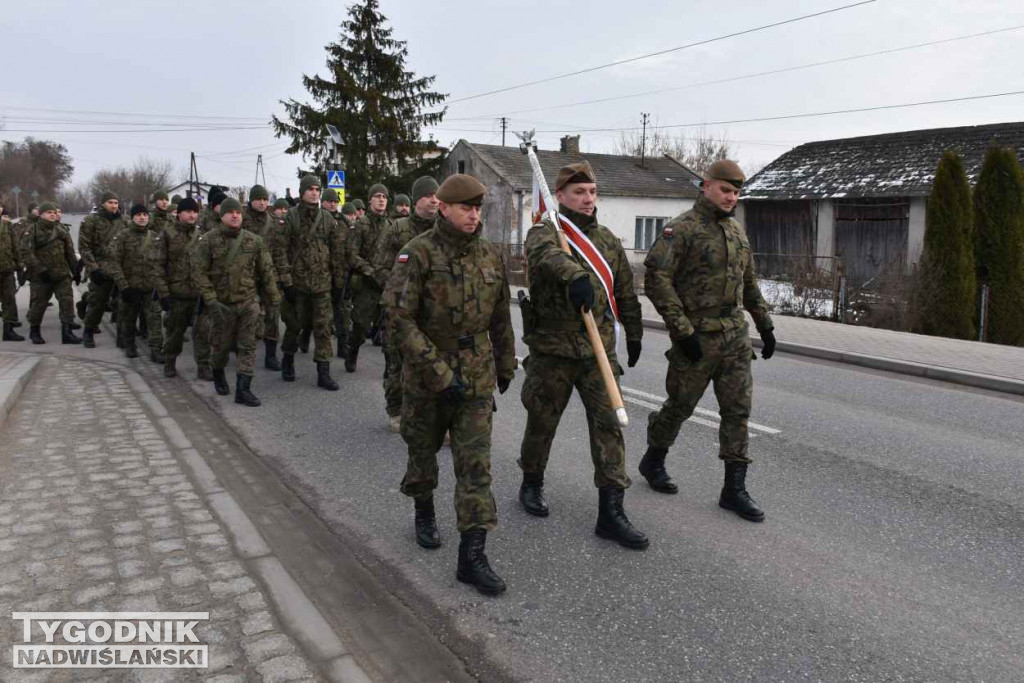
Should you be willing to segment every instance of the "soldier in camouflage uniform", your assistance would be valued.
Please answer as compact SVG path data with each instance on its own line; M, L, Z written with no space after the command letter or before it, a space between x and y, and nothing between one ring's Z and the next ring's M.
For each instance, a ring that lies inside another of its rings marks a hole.
M386 287L398 253L410 240L432 228L436 219L438 206L437 196L438 184L432 177L424 176L413 182L412 193L415 211L411 216L400 218L384 230L379 237L373 262L377 284L383 291ZM402 364L400 348L395 344L392 330L388 329L385 338L385 372L383 382L386 404L386 411L391 429L399 433L402 410Z
M90 282L87 298L88 302L84 319L83 341L86 348L95 348L94 334L99 331L99 326L113 291L115 283L109 271L110 250L114 239L122 230L127 229L127 223L121 214L117 196L110 192L104 192L101 197L101 205L98 211L85 218L80 226L78 240L78 252L84 264L84 275Z
M349 344L349 354L344 365L347 372L355 372L360 347L366 340L368 332L379 321L381 309L379 303L382 292L375 277L375 270L372 263L378 238L394 221L387 215L388 189L382 184L378 183L369 188L370 210L363 218L357 220L348 251L351 274L350 286L353 292L353 324Z
M260 236L269 252L273 253L274 242L282 224L269 211L269 192L261 185L256 184L249 190L249 201L243 215L242 229ZM281 366L276 356L279 334L279 315L277 306L262 298L260 302L261 313L257 326L257 339L263 339L265 351L264 368L280 372Z
M192 284L190 254L200 235L196 223L198 216L198 206L193 198L181 199L176 223L165 226L162 232L154 237L152 248L150 252L151 281L159 299L159 304L166 317L163 349L165 378L177 376L176 361L182 350L186 329L195 322L198 292ZM210 373L211 351L208 344L209 335L196 335L193 350L197 368L206 368Z
M201 233L220 228L221 222L219 213L220 209L220 205L227 196L221 188L217 186L213 186L209 192L207 206L203 212L197 224Z
M409 196L401 193L395 196L391 217L395 221L410 216L412 203Z
M745 177L737 163L725 160L712 164L705 177L702 194L693 208L667 224L645 261L645 292L664 320L672 341L666 385L668 396L660 411L650 413L647 436L648 447L639 468L654 490L674 494L678 489L664 468L667 452L676 440L682 423L689 418L709 383L713 383L721 417L719 456L725 467L725 481L718 504L750 521L761 522L765 515L745 490L745 477L749 460L747 424L751 408L752 387L751 368L752 353L747 323L740 305L750 313L764 343L763 358L771 358L775 347L772 318L758 286L755 263L745 231L732 215Z
M357 221L365 216L366 210L365 203L360 199L356 199L351 202L356 210L355 220Z
M120 232L111 246L111 257L108 263L110 277L115 281L120 293L120 300L118 320L118 332L128 358L138 358L135 322L150 302L152 290L152 272L149 254L156 238L149 228L149 211L144 205L136 204L131 209L131 223L129 228Z
M162 351L164 343L164 336L163 311L158 300L148 293L144 305L144 310L148 333L147 339L150 350L150 357L153 362L163 364L165 360ZM157 191L153 197L153 206L150 212L149 228L154 241L160 236L165 228L174 224L175 219L170 210L171 204L166 191Z
M595 484L599 492L599 512L595 532L630 549L645 549L650 541L630 523L623 509L624 490L632 484L625 472L625 442L579 314L581 309L592 311L613 370L622 373L616 359L614 317L601 281L580 256L562 252L555 226L546 221L532 226L524 243L530 283L530 303L524 310L525 341L530 353L524 364L526 376L521 395L528 417L519 463L524 473L519 499L528 513L545 518L550 511L543 496L543 478L554 436L563 412L575 387L586 409ZM609 265L614 279L613 293L626 335L629 367L633 367L640 356L643 327L640 303L634 290L632 270L620 242L611 230L599 224L596 212L597 183L588 161L562 167L555 182L558 211L584 232Z
M317 366L317 386L332 391L338 390L338 383L330 376L330 362L333 352L331 345L330 328L333 319L332 297L344 284L345 245L343 234L331 215L319 207L320 183L316 176L308 175L300 180L300 204L287 211L284 228L274 246L274 263L284 294L281 311L286 327L282 348L282 378L286 381L295 381L294 355L298 349L299 331L312 328L315 343L314 360Z
M352 295L350 283L351 275L347 261L344 267L345 273L345 280L343 288L333 302L334 312L335 335L337 340L337 358L347 358L349 349L349 341L352 323ZM356 222L357 210L352 202L346 202L340 211L341 219L338 223L340 230L345 233L346 255L353 238L353 232Z
M4 215L0 215L0 305L2 305L3 329L2 341L24 341L24 337L15 332L15 328L20 326L16 295L19 283L23 284L25 277L20 258L16 226Z
M204 235L194 249L192 267L193 281L218 329L217 344L213 359L214 387L219 396L231 393L224 373L232 347L236 349L236 380L235 403L258 407L262 402L250 391L255 361L255 331L260 316L259 297L263 298L273 305L279 304L280 296L275 283L276 276L269 251L259 236L240 228L243 220L241 203L232 198L225 198L220 205L221 228Z
M405 360L403 371L404 404L401 430L408 447L408 465L400 490L415 501L416 539L423 548L437 548L440 544L432 499L438 478L437 455L446 432L451 429L453 462L456 476L455 505L461 537L456 579L476 586L484 595L504 592L506 585L491 569L484 551L487 532L497 527L496 506L491 492L490 451L495 386L503 394L511 382L516 366L513 331L510 320L508 283L499 251L481 236L480 207L486 188L469 175L453 175L437 190L441 214L435 227L403 246L388 286L387 303L396 339Z
M20 261L26 269L30 284L30 308L27 316L30 326L30 338L34 344L45 344L39 328L51 296L56 296L61 323L61 344L79 344L83 340L74 334L72 327L74 320L73 296L71 282L80 283L74 269L77 259L70 234L57 220L57 204L45 201L39 208L39 216L23 234L20 247Z

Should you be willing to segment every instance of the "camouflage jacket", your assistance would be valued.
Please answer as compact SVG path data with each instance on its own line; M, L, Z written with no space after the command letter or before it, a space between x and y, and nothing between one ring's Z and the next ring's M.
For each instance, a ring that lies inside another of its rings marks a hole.
M278 228L278 222L269 210L261 213L254 210L251 206L247 206L243 212L243 216L242 229L247 230L261 237L268 249L273 253L273 245Z
M52 279L71 278L73 266L78 262L70 233L57 223L38 219L30 225L22 236L20 251L21 262L28 272L28 278L33 279L43 272L47 272Z
M129 228L121 232L115 239L111 249L112 255L109 273L121 290L132 289L152 290L152 272L148 255L157 236L147 227L141 228L133 224Z
M533 226L528 233L524 247L528 266L530 297L533 311L532 330L523 336L531 351L571 358L591 358L594 353L580 316L568 298L568 283L582 277L589 277L595 293L595 301L592 312L607 353L611 355L615 350L614 318L604 289L599 278L574 251L571 255L562 251L554 225L546 220ZM584 232L606 260L614 277L613 291L627 340L640 340L643 333L641 307L634 287L632 270L620 241L610 230L598 223L596 211L592 218L560 206L558 210Z
M165 227L163 231L155 237L149 255L152 283L161 298L168 296L185 299L198 297L198 293L193 284L191 274L191 253L198 241L200 234L197 226L177 222Z
M192 268L193 284L208 305L217 301L227 304L245 303L259 296L274 305L280 302L280 294L276 285L276 276L269 252L260 237L248 231L222 228L205 233L197 242L192 254ZM236 248L236 240L241 240Z
M693 208L666 224L662 235L658 238L645 261L645 292L664 320L672 338L678 340L696 331L719 331L746 327L746 322L740 305L751 313L758 330L774 328L768 307L759 289L755 264L747 236L738 221L722 213L702 195Z
M362 219L357 220L352 232L349 247L349 266L353 274L353 279L360 278L354 284L354 288L358 289L364 280L376 286L375 271L373 264L378 238L393 222L391 218L386 215L378 215L369 210Z
M336 287L343 287L345 278L345 246L344 235L328 212L317 207L311 208L301 205L288 210L285 220L285 225L274 245L274 264L279 280L286 286L293 286L304 292L315 293L327 292Z
M375 280L381 289L385 288L396 258L403 246L416 236L434 227L436 218L425 219L414 213L410 216L399 219L385 228L379 236L372 262L375 272Z
M111 250L114 239L123 230L128 228L128 223L120 213L112 215L101 209L98 213L91 214L84 219L79 229L78 244L78 251L85 265L85 275L88 276L93 270L100 269L109 273L110 263L112 256Z
M220 227L221 223L219 215L215 213L211 207L206 207L200 215L197 221L197 227L201 234L205 233Z
M416 237L401 249L385 297L397 342L403 353L403 389L411 395L435 395L449 386L457 373L467 388L468 398L491 397L497 378L512 379L517 365L511 321L508 281L499 251L481 235L482 224L472 236L459 232L443 218L438 218L435 228Z
M154 206L151 210L150 215L150 220L148 225L149 229L157 235L161 233L164 228L175 223L175 217L168 211L162 211Z
M0 273L14 271L21 267L21 261L19 253L18 241L16 235L17 230L14 224L5 219L0 219Z

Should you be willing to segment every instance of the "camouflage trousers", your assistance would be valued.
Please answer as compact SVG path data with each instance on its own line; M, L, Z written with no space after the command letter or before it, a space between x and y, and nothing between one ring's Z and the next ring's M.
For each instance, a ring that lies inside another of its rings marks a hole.
M625 453L624 438L608 397L596 362L593 358L583 359L568 358L541 353L531 353L523 363L526 375L521 393L521 400L528 413L526 429L522 443L519 464L524 473L543 473L546 469L552 444L560 419L575 388L584 404L589 432L590 450L594 466L594 483L596 487L613 486L628 488L632 483L625 470ZM615 355L610 353L609 359L613 368L619 367Z
M39 326L43 318L47 305L52 297L57 298L60 321L64 324L72 324L75 320L75 313L73 303L73 295L70 276L54 282L45 283L37 280L30 283L30 306L27 318L30 326Z
M16 296L17 287L16 278L14 271L0 272L0 306L2 306L2 318L5 323L11 323L18 322L19 318Z
M98 329L104 313L106 310L107 303L115 287L115 283L113 278L108 278L100 286L90 281L87 296L88 307L83 323L86 329Z
M280 332L280 314L278 306L262 303L260 305L261 314L257 326L257 338L267 341L278 341Z
M183 351L183 343L186 330L189 326L195 327L196 316L195 311L198 299L192 298L174 298L171 302L171 309L164 317L164 330L163 355L177 357ZM193 340L193 348L196 365L209 365L211 352L209 345L209 336L200 335L196 333ZM199 362L202 357L205 362Z
M344 296L333 302L334 324L334 333L339 342L348 342L352 324L352 311L353 307L351 298Z
M752 385L751 368L752 352L747 325L737 329L717 332L698 332L704 356L698 363L690 362L676 345L665 354L670 362L666 380L667 399L660 410L649 414L647 440L650 447L669 448L674 444L683 422L690 417L711 382L719 405L721 420L719 432L720 460L749 464L747 425L752 403Z
M353 295L352 332L349 340L352 345L362 345L366 341L368 333L372 326L378 322L381 310L380 303L381 291L372 280L363 277L361 288Z
M285 323L286 328L281 348L283 353L293 355L297 352L299 334L304 329L312 329L314 339L314 362L329 362L333 355L330 332L332 320L332 304L330 292L310 293L299 291L294 302L282 301L280 314Z
M419 499L430 498L438 484L438 468L437 455L443 444L445 433L450 431L452 456L456 480L454 503L460 532L472 529L494 530L497 525L496 505L491 490L490 463L493 399L489 397L470 400L457 405L448 404L434 396L407 396L402 407L401 433L408 447L408 460L406 473L399 488L404 495Z
M395 336L385 315L385 343L384 347L385 359L385 369L383 379L383 386L386 404L386 411L389 418L402 415L403 391L403 361L400 348L395 341Z
M211 364L214 369L226 368L230 353L234 348L236 355L236 374L252 376L255 360L256 329L260 315L260 308L256 298L249 301L233 304L226 304L219 314L211 316L211 322L216 325L218 331Z
M195 350L197 366L210 366L212 361L212 354L216 344L216 336L214 332L209 312L204 307L203 311L195 316L195 320L193 330L193 343L196 344Z
M150 348L157 351L161 351L163 344L163 312L159 301L152 301L152 292L147 292L143 310L146 319L148 334L147 340Z
M147 302L143 300L142 295L127 301L120 299L118 303L118 310L117 333L126 348L135 348L137 328L136 323L139 317L143 312Z

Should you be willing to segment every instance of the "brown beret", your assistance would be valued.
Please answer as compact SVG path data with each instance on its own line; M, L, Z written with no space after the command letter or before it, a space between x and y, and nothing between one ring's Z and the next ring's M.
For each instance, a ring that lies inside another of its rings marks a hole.
M591 166L587 161L566 165L560 169L557 176L555 186L556 191L560 190L566 185L573 183L596 183L596 177Z
M707 178L727 181L737 188L741 188L746 179L745 175L738 164L733 161L724 159L715 162L707 169Z
M456 174L449 177L441 184L436 193L437 199L448 204L454 204L458 203L476 206L480 206L487 188L472 176L464 174Z

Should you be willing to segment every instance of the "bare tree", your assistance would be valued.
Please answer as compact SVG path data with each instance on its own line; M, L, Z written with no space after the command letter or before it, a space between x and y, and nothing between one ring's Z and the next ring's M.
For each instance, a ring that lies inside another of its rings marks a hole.
M674 136L655 125L648 128L646 142L642 138L642 133L636 130L623 132L614 147L614 153L640 157L642 145L647 156L668 155L701 176L711 164L721 159L734 157L736 151L725 135L716 136L703 127L688 135L682 132Z
M90 191L94 202L98 203L101 194L108 191L116 193L123 204L136 203L147 203L156 191L170 186L173 172L171 162L166 160L154 160L147 157L140 157L131 168L121 167L110 169L103 169L97 172L90 183Z
M88 186L77 185L59 190L57 194L57 202L65 213L82 213L89 212L93 206Z

